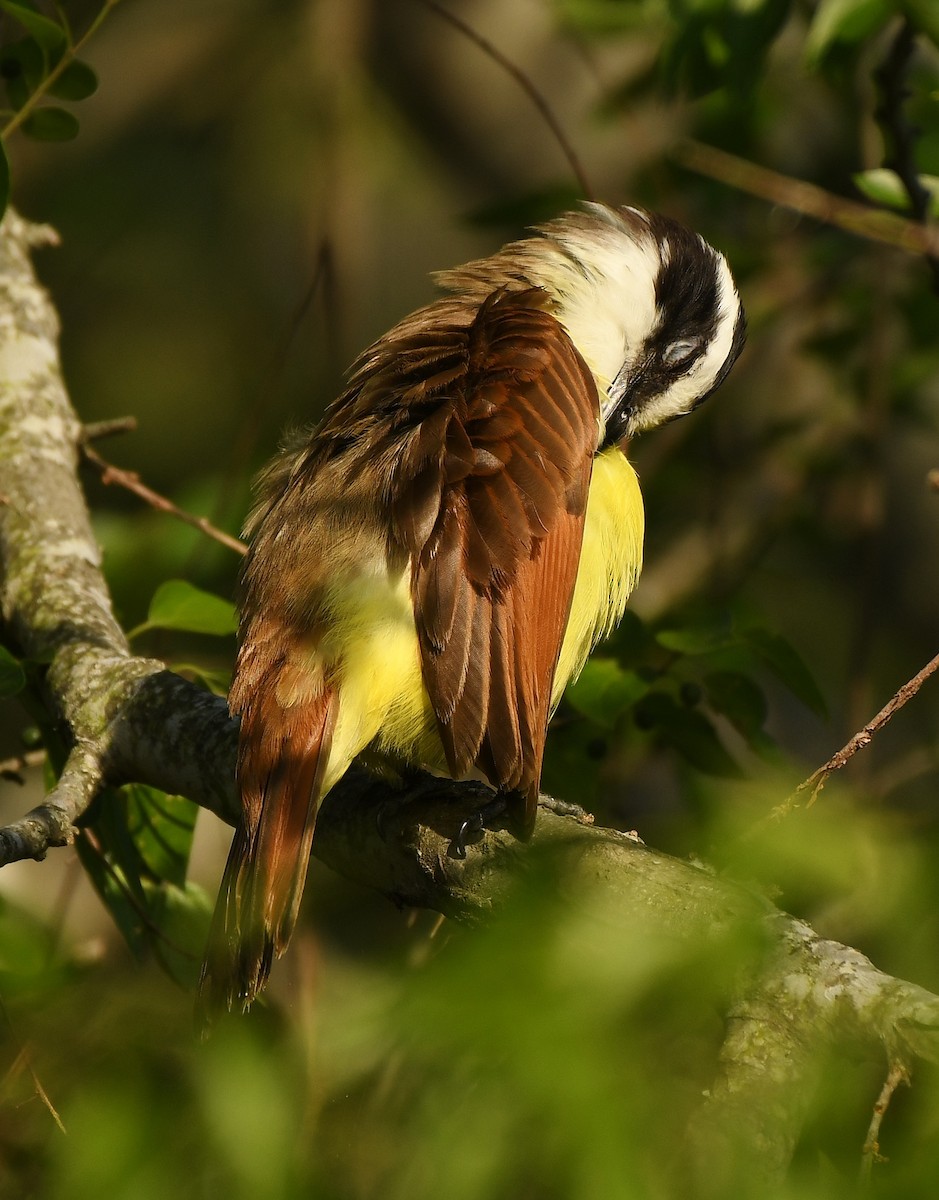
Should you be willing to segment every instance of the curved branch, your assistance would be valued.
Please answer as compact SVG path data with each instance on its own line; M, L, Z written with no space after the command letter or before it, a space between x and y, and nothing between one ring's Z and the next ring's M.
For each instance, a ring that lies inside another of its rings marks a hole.
M168 777L185 783L188 795L217 810L231 804L231 730L225 703L165 670L162 662L133 656L114 612L76 468L83 431L63 383L58 350L58 318L50 299L35 277L29 250L58 241L52 229L28 224L10 209L0 225L0 472L4 501L0 506L0 604L6 641L42 671L41 686L48 711L71 751L64 773L46 803L8 829L0 839L0 863L43 855L48 847L69 842L72 827L104 784L133 779L159 784ZM161 736L153 737L153 717L159 712ZM205 753L200 763L199 738Z

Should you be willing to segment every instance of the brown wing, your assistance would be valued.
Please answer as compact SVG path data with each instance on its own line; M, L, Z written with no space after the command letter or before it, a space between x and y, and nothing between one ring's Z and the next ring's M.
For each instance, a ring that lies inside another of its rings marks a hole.
M477 764L496 787L525 797L509 815L518 836L530 834L535 812L554 673L567 620L580 554L592 459L597 446L599 401L592 374L557 320L539 308L539 292L490 296L461 335L465 340L460 372L453 371L453 356L444 354L448 404L438 400L411 432L397 472L392 500L395 530L411 555L413 599L425 684L437 717L450 769L458 776Z

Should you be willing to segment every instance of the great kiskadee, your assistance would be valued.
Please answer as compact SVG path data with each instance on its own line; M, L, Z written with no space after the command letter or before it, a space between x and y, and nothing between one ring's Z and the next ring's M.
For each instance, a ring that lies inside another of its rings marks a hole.
M641 569L644 515L637 478L620 445L634 434L688 413L719 386L739 354L746 334L741 303L724 256L667 216L591 203L492 255L436 276L447 295L405 318L356 360L348 386L314 432L281 454L264 474L243 575L240 644L229 707L241 718L237 773L243 809L221 885L202 978L202 1001L208 1010L252 1003L291 936L305 881L318 806L357 755L444 770L457 779L477 767L504 798L507 826L522 839L534 825L548 718L594 645L618 623Z

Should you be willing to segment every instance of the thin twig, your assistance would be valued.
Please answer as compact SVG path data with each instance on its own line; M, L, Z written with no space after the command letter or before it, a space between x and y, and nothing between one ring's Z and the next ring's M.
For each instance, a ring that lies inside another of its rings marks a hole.
M247 550L243 542L213 525L207 518L194 515L180 508L167 498L145 485L137 473L119 468L105 460L86 440L82 440L81 449L85 459L100 470L102 482L106 485L116 484L130 491L152 507L173 516L242 556Z
M896 173L908 196L913 220L923 225L928 222L932 193L922 184L916 160L916 131L907 118L905 111L905 103L909 96L907 76L914 52L917 33L909 20L905 19L891 45L885 60L875 76L883 97L874 114L882 128L885 142L891 147L890 156L884 165ZM939 292L939 254L926 254L927 262L932 273L934 290Z
M36 1093L52 1117L60 1131L67 1136L67 1131L61 1118L42 1084L32 1063L31 1054L28 1046L20 1042L4 1002L0 996L0 1010L10 1035L18 1047L18 1054L0 1084L5 1085L12 1081L24 1066L28 1069Z
M482 51L505 70L527 94L538 110L563 152L582 192L585 199L593 199L593 190L576 153L545 98L526 74L484 37L452 12L433 0L417 0L423 5L448 22L476 44Z
M81 431L81 437L84 442L96 441L119 434L136 432L138 425L137 419L131 415L125 417L115 418L84 424Z
M894 714L918 692L927 678L939 669L939 654L938 654L911 679L901 687L875 717L870 721L824 764L803 781L786 800L769 814L767 820L778 820L800 806L802 794L811 789L807 804L813 803L833 772L842 768L857 751L868 745L876 733L887 724Z
M713 147L690 140L679 144L674 153L678 161L687 168L741 190L866 239L881 242L920 255L939 256L939 232L893 213L875 209L833 194L813 184L783 175Z
M880 1153L879 1141L881 1125L894 1093L900 1084L910 1084L910 1076L908 1068L900 1062L892 1062L888 1074L874 1107L867 1135L862 1150L860 1173L861 1184L865 1187L869 1185L874 1164L885 1161Z

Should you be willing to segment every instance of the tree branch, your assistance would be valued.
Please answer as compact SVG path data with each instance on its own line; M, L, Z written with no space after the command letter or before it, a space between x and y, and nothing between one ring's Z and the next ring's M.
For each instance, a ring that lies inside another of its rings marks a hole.
M711 146L689 140L676 147L675 157L684 167L738 189L858 236L932 258L939 256L939 232L893 213L874 208L836 195L808 182L788 177Z
M134 778L159 786L167 777L186 784L187 794L207 806L232 812L231 755L233 736L225 703L167 671L159 661L132 656L114 613L76 469L82 428L64 387L58 352L58 318L47 294L34 278L29 249L58 241L52 229L28 224L10 209L0 226L0 468L5 502L0 507L0 602L5 638L25 660L36 664L41 695L70 752L61 780L44 804L5 831L0 840L0 863L43 855L48 846L69 842L72 828L102 786ZM200 765L199 738L204 738L205 758Z

